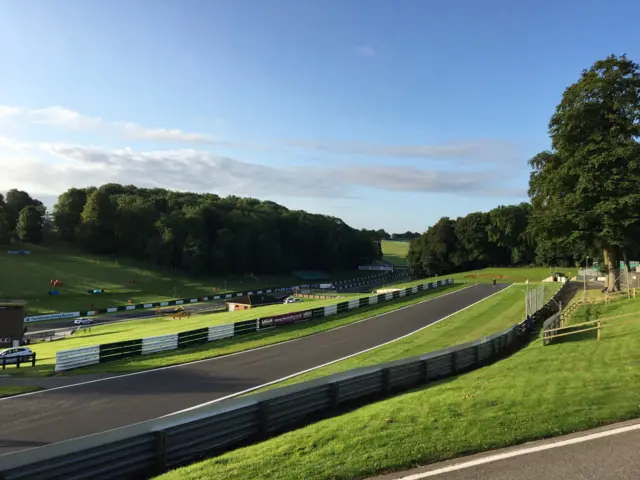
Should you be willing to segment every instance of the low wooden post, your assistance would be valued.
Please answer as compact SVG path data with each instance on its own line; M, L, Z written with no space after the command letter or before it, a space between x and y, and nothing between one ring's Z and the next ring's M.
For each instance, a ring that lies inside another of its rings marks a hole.
M601 321L599 320L597 324L597 341L600 341L601 329Z

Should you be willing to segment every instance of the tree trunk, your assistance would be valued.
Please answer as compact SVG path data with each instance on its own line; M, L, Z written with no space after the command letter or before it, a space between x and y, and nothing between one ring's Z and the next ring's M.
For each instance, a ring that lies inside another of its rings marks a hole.
M620 282L620 249L616 246L609 246L604 248L604 256L608 271L607 288L607 292L612 293L621 291Z
M623 256L623 260L627 272L631 272L630 260L625 249L622 254Z

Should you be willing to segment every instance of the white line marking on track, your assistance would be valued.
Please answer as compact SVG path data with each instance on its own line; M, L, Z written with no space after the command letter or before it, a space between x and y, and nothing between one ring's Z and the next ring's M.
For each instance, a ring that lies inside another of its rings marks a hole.
M13 400L28 396L46 393L74 387L139 375L150 374L161 371L171 369L185 367L205 362L210 362L233 356L264 349L274 347L301 340L309 335L256 348L191 362L173 365L120 375L103 378L35 391L3 398L0 398L0 402ZM387 315L431 301L469 289L480 284L476 284L433 298L428 298L420 302L377 315L321 332L316 332L319 334L344 328ZM270 385L274 382L266 384L219 399L212 401L215 402L234 397ZM481 300L483 301L510 288L513 284ZM285 380L291 377L286 377L275 382ZM293 376L302 374L307 372L299 372ZM356 355L365 352L358 352ZM325 365L313 368L320 368Z
M519 456L535 453L552 449L581 443L606 437L637 430L640 430L640 424L627 426L574 438L553 442L548 444L525 448L501 454L492 455L475 460L464 462L430 471L397 478L396 480L418 480L465 469Z
M430 324L420 328L405 335L389 341L326 363L321 365L310 368L279 379L220 398L176 412L166 415L162 418L176 414L186 412L240 396L265 387L302 375L336 363L368 352L382 347L406 338L434 325L491 298L496 295L505 291L513 285L513 284L503 289L488 296L479 301L465 307ZM393 312L395 312L418 305L423 302L417 304L404 307ZM459 291L469 288L465 287ZM444 295L436 298L444 297Z

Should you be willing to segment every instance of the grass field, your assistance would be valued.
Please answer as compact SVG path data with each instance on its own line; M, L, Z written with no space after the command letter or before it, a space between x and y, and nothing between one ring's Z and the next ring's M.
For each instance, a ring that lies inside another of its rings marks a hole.
M124 305L130 300L133 304L162 301L179 298L204 296L227 291L239 291L268 287L293 285L301 281L290 276L230 277L220 278L192 279L180 274L157 270L131 260L114 260L108 257L92 256L59 248L55 249L30 245L31 255L8 255L4 249L0 254L0 298L22 299L27 301L27 313L33 315L55 312L98 309ZM47 292L53 288L50 284L51 279L63 281L58 296L49 296ZM333 279L349 278L360 276L362 272L343 272L332 275ZM104 288L107 294L99 295L88 294L87 289Z
M488 283L495 279L499 282L510 282L519 283L528 280L531 282L540 282L552 275L555 270L549 267L506 267L502 268L488 268L480 270L458 273L446 276L449 278L453 278L457 280L466 280L470 282L483 283ZM561 269L562 272L569 273L570 269ZM575 267L572 274L576 273Z
M422 301L463 287L463 284L441 288L437 291L430 291L372 307L363 308L323 320L306 322L298 325L234 339L215 342L184 350L174 351L92 366L67 372L65 374L79 374L103 372L119 373L143 370L208 358L279 342L323 331ZM63 340L35 344L30 347L39 355L36 367L6 369L7 374L18 376L45 376L54 374L55 351L123 340L148 337L237 321L256 318L262 316L303 310L337 303L336 299L331 299L261 308L251 311L230 312L192 317L188 319L159 319L155 318L124 322L94 327L88 332ZM366 294L352 294L350 298L357 298Z
M629 387L640 384L640 298L607 306L607 312L592 312L603 317L637 313L636 322L604 329L600 343L589 337L545 346L538 340L511 357L479 370L326 420L253 446L241 449L161 476L161 480L220 478L233 479L291 479L320 480L361 478L542 438L564 434L637 417L640 413L640 389Z
M383 259L395 265L403 265L403 266L407 264L407 257L409 246L409 242L401 241L393 241L383 240L381 243L383 255Z

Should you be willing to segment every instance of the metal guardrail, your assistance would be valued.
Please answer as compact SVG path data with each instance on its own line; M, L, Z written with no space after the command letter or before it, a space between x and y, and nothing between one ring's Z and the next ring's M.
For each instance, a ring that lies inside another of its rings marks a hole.
M197 345L204 343L251 333L270 328L281 327L286 325L346 312L350 310L389 301L422 291L453 283L453 279L446 279L419 285L392 292L370 296L307 310L253 319L234 323L201 328L193 330L168 335L103 344L94 347L85 347L77 349L61 350L56 353L56 371L64 371L96 364L109 362L131 357Z
M504 331L473 342L411 358L353 370L252 395L183 411L156 419L109 431L11 454L0 456L0 479L5 480L50 480L54 479L99 480L148 478L166 471L303 425L336 412L481 367L512 353L526 343L535 329L557 306L551 301L532 317Z

